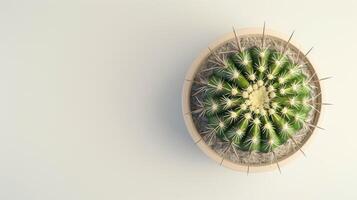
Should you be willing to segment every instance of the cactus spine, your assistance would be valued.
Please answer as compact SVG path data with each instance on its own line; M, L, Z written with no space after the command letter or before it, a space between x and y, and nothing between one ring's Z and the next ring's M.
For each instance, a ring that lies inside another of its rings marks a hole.
M246 49L240 48L239 40L236 38L238 48L236 52L222 57L212 52L219 66L213 70L204 87L205 94L203 104L203 112L208 120L208 124L210 131L223 141L229 142L237 148L243 151L270 152L284 143L305 126L309 124L307 121L309 114L313 108L310 104L312 100L312 88L309 84L309 77L304 73L299 64L294 62L286 54L285 50L279 51L268 47L264 47L264 40L261 47L256 46Z

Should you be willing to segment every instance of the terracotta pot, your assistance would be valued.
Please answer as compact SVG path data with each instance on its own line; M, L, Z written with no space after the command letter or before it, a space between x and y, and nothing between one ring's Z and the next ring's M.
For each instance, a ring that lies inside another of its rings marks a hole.
M190 99L191 93L192 81L185 81L188 80L193 80L199 71L202 64L207 59L211 52L206 47L194 61L188 70L185 79L182 92L182 108L184 120L187 128L193 140L197 145L205 154L218 163L233 170L242 171L247 171L248 165L237 163L223 158L207 144L205 142L201 137L195 125L191 114L186 114L191 112ZM276 162L258 165L249 165L249 172L258 172L276 170L277 167ZM233 40L234 36L233 32L221 37L209 45L209 46L213 51L228 41ZM249 28L245 29L241 29L237 30L238 36L262 35L262 28ZM297 150L282 158L278 162L280 167L302 153ZM274 31L266 29L265 32L266 36L276 38L282 40L287 41L288 37ZM305 147L308 141L310 141L314 127L312 127L302 143L301 148ZM311 62L308 58L304 58L306 59L309 72L312 74L316 73ZM292 39L288 47L300 51L302 55L304 55L295 42ZM317 74L313 79L316 84L318 92L322 92ZM318 103L315 107L321 112L321 102L322 100L321 95L316 99ZM313 124L316 125L320 116L319 112L316 112L312 121Z

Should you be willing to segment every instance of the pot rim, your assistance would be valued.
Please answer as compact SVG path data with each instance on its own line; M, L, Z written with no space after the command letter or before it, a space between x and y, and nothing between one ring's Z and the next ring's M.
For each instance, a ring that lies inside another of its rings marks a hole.
M190 102L192 82L186 80L193 80L200 68L202 63L206 60L211 53L207 48L201 51L201 52L191 65L186 74L182 92L182 112L185 123L189 133L196 145L209 157L221 165L236 171L262 172L275 170L279 166L274 162L269 164L255 165L250 166L233 162L231 160L225 159L204 142L193 121L191 114L186 114L191 112L190 106ZM228 41L234 39L234 33L230 32L220 37L209 45L209 46L213 51ZM237 36L256 35L262 35L262 28L244 28L237 30ZM265 35L285 41L287 41L289 37L285 35L269 29L265 29ZM300 154L299 150L293 152L278 162L280 167L295 159ZM321 110L322 95L320 95L317 101L320 103L317 109L320 111L320 113L316 112L313 123L315 126L318 122L320 117ZM312 127L308 138L304 140L300 148L306 147L309 142L316 131L314 127ZM289 46L296 49L301 52L301 47L294 40L290 40ZM314 73L316 72L315 65L312 64L311 60L305 56L305 58L308 62L309 70ZM317 80L316 85L320 92L321 88L317 74L313 78Z

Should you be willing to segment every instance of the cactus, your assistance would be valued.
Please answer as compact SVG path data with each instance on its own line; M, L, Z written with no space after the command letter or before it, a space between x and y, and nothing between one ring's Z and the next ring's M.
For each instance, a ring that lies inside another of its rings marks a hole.
M282 145L290 139L294 140L292 136L308 124L308 117L313 108L310 103L314 97L312 95L312 86L309 85L310 77L301 69L302 65L295 62L287 56L285 48L279 51L269 47L264 47L264 42L260 47L256 46L246 49L242 49L236 37L237 47L236 52L220 56L216 52L211 51L219 66L214 69L212 74L208 78L204 88L205 93L203 99L203 112L208 121L208 125L210 133L214 134L220 139L231 144L235 147L243 151L256 152L274 152L274 149Z

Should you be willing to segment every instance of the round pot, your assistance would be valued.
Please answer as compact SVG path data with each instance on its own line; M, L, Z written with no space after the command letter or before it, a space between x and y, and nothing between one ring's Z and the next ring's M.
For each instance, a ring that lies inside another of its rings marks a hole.
M182 110L185 123L189 133L197 146L209 157L214 160L219 164L234 170L241 171L258 172L274 170L285 164L297 156L301 154L298 149L281 158L275 162L258 165L250 165L238 163L224 158L209 146L202 138L193 120L191 112L191 91L193 82L189 80L194 80L202 65L208 58L211 54L208 48L205 48L194 61L188 70L185 79L182 92ZM232 32L221 37L208 46L214 51L226 43L235 39L234 33ZM262 35L262 28L247 28L237 30L237 35L241 37ZM316 109L320 112L316 112L312 121L312 125L317 125L320 114L322 98L320 94L316 99ZM265 32L265 36L279 39L288 42L288 37L274 31L266 29ZM312 126L305 138L300 144L300 148L304 148L310 139L316 126ZM315 74L315 71L311 62L305 55L304 60L311 74ZM316 75L311 77L313 82L314 80L317 91L321 93L321 89L318 76ZM289 43L289 48L299 51L304 55L296 43L291 39Z

